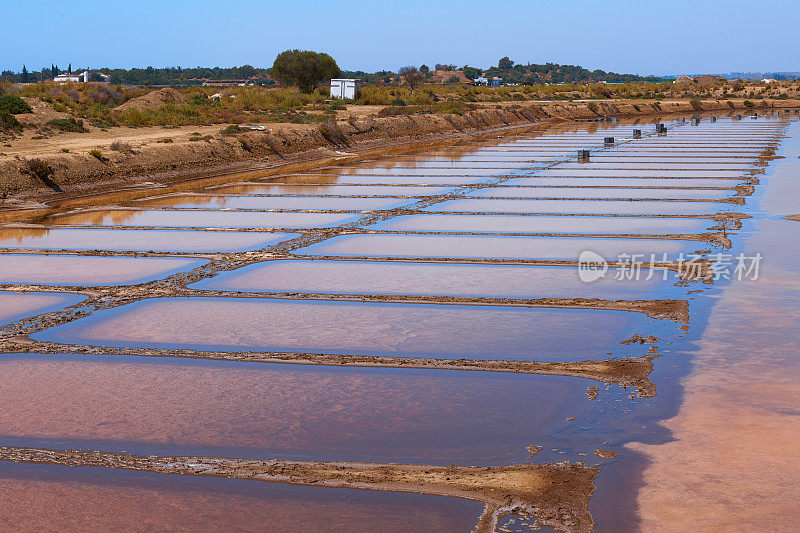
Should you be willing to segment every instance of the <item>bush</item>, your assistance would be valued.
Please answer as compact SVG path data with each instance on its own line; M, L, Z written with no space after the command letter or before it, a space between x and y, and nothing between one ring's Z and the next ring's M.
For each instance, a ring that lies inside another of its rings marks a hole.
M396 98L391 101L389 105L394 106L405 106L407 105L406 101L400 98Z
M40 159L31 159L26 162L26 167L22 170L27 174L41 180L45 180L54 174L54 171L47 162Z
M19 96L8 94L9 95L0 96L0 112L5 112L11 114L32 113L32 110L29 104Z
M105 158L100 150L94 149L89 152L89 155L93 156L94 157L100 161L102 162L106 162L108 158Z
M237 135L243 131L240 127L240 126L233 124L223 129L220 133L227 136L233 135Z
M52 189L58 192L61 192L61 188L50 178L54 173L53 168L46 162L40 159L31 159L26 162L25 166L21 169L23 173L27 174L32 177L39 180Z
M751 108L756 106L755 105L752 101L748 100L745 100L743 103L745 107Z
M66 148L61 148L61 151L64 153L69 153L70 151L70 149Z
M90 131L86 129L82 120L77 120L74 118L68 118L66 119L51 119L47 124L63 132L77 132L84 133Z
M0 131L7 132L18 132L22 131L22 126L13 115L9 113L4 111L0 111Z
M731 101L729 101L731 100L727 101L727 105L732 109L735 108L735 104Z
M589 110L596 114L600 114L598 112L598 107L596 103L594 102L589 102L586 104Z
M128 142L118 140L114 140L110 146L111 150L123 153L132 154L133 150L131 146Z
M702 104L700 100L696 98L692 98L689 102L693 109L699 111L703 109Z
M319 126L319 131L326 140L335 145L342 144L347 144L347 140L346 136L339 126L332 120L324 123Z

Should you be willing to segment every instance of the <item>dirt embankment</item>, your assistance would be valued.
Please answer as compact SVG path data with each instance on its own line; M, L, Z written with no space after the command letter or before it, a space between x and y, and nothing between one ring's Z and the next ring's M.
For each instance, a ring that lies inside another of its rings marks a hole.
M527 464L485 467L416 465L381 463L331 462L235 459L218 457L179 457L139 456L123 453L76 450L56 450L2 447L0 451L0 461L65 465L75 467L103 467L189 476L206 476L326 487L430 494L475 500L484 503L485 509L474 529L478 533L494 532L499 518L512 513L535 518L539 524L569 532L591 532L594 524L588 509L589 499L595 488L594 480L599 468L578 463Z
M292 163L305 163L305 168L327 165L333 162L351 162L359 157L374 156L383 151L420 149L430 143L446 141L452 143L482 133L516 132L566 121L595 119L599 117L654 117L672 114L692 115L699 113L688 101L658 102L638 101L634 102L609 102L526 104L511 103L473 110L463 114L424 114L381 117L348 113L349 118L323 124L270 124L268 129L226 136L219 133L225 126L186 126L178 129L144 128L140 129L116 128L106 131L91 129L90 133L60 134L51 139L40 141L22 140L0 150L0 195L46 200L102 191L152 180L164 183L239 170L277 168ZM54 170L49 188L27 172L27 161L34 158L45 160ZM722 114L747 109L740 101L704 101L702 111ZM172 95L159 91L144 96L145 101L132 100L123 105L150 107L163 104ZM799 107L800 101L780 101L781 107ZM100 150L102 158L89 154L92 149ZM6 207L14 207L13 202L6 201ZM55 191L53 185L65 192Z

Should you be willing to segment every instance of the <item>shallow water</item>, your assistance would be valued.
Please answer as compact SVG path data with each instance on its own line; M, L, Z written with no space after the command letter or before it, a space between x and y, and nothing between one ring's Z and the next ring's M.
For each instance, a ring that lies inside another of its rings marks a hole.
M524 459L531 441L553 447L563 444L555 434L564 427L564 411L572 416L597 417L593 403L585 401L586 387L596 382L566 377L406 369L335 368L315 366L181 360L116 356L7 355L0 358L0 435L6 445L11 442L44 444L55 441L69 441L69 448L123 449L136 454L187 455L314 460L383 461L430 464L452 464L461 460L474 464L507 464ZM602 429L571 445L586 448L602 433ZM518 423L519 412L528 413L524 426Z
M568 237L477 236L403 235L350 235L332 238L297 251L297 255L348 256L364 257L453 258L515 259L564 260L577 261L581 253L588 250L599 254L607 260L615 260L624 254L641 254L648 259L653 253L658 259L666 252L670 258L676 258L678 254L711 247L708 243L672 240Z
M51 222L56 225L118 226L208 228L308 228L333 226L358 219L358 215L353 213L288 213L187 210L146 210L142 211L128 210L126 211L98 211L61 216L52 218Z
M469 192L468 196L491 198L513 197L518 198L592 198L625 199L631 198L640 199L723 199L732 197L736 194L736 190L728 190L649 188L607 188L587 187L581 188L553 187L492 187Z
M714 220L685 218L574 216L463 215L432 214L430 215L407 215L394 218L369 226L368 229L415 231L509 233L641 234L692 234L703 233L716 224Z
M630 299L675 297L684 298L686 289L674 286L676 280L671 272L665 278L663 271L643 273L640 279L626 279L619 270L611 269L604 277L590 283L581 281L574 268L566 267L395 262L281 260L252 265L192 284L192 288L256 292L277 292L452 296L506 298L575 298Z
M0 291L0 326L13 322L20 319L60 309L77 303L84 299L84 296L72 294L44 293L19 293Z
M516 186L588 186L592 187L607 186L638 187L734 187L745 183L743 179L685 178L665 178L643 177L639 178L621 177L612 178L608 177L554 177L533 176L521 178L515 178L505 181L503 185Z
M26 465L2 462L0 466L0 488L5 496L0 511L0 520L7 529L17 531L282 531L312 532L340 530L421 531L468 531L473 527L483 509L480 503L460 499L421 495L308 487L218 478L203 478L96 468L74 468L52 465Z
M440 176L431 175L409 176L373 175L375 176L338 174L333 176L320 175L284 176L286 177L269 178L269 183L282 184L315 183L346 185L417 185L448 186L466 184L482 180L477 177L462 175Z
M186 252L239 251L265 247L295 236L287 233L250 233L166 230L156 231L136 230L88 229L30 229L0 230L0 248L23 249L72 250L141 251Z
M195 207L213 209L245 209L268 210L273 209L296 210L362 210L385 209L401 206L409 201L398 199L368 198L292 197L258 197L236 196L171 196L173 197L138 201L133 205L145 207L161 207L180 208Z
M449 187L433 186L376 186L318 185L285 184L281 185L257 184L241 184L211 187L205 190L215 194L270 194L281 195L285 194L297 196L371 196L375 195L382 196L416 196L437 195L449 190Z
M227 351L243 350L366 355L400 355L412 357L467 357L479 359L528 359L566 361L603 358L606 352L621 352L619 340L653 329L652 320L638 313L612 311L447 305L285 300L273 299L170 298L146 300L110 310L32 335L36 339L91 345L205 349Z
M424 209L439 212L470 212L545 213L612 214L687 215L707 215L726 212L740 212L743 206L734 204L696 201L688 202L673 201L667 202L663 201L565 200L539 200L517 199L508 200L490 199L459 199L440 203Z
M193 269L206 263L207 261L188 258L137 258L115 257L61 256L56 255L0 254L0 283L62 285L69 286L92 285L113 285L136 284L167 277L176 273Z

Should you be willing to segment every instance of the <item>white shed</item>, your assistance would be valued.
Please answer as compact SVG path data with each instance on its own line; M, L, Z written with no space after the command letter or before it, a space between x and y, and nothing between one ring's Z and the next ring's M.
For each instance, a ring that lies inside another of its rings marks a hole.
M360 79L331 79L330 94L331 98L354 99L358 98L357 92L361 89L362 83Z

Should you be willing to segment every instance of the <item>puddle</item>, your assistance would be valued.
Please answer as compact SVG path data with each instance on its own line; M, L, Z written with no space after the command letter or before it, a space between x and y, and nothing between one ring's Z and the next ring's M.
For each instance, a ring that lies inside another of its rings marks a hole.
M145 230L81 229L68 229L26 229L0 230L0 248L66 250L194 252L237 251L261 248L295 236L287 233L250 233L166 230L151 231Z
M442 194L450 189L448 187L404 186L376 186L362 185L358 186L338 185L304 185L298 184L294 185L288 184L281 185L257 184L234 184L207 188L205 191L222 194L263 194L307 196L421 196Z
M565 267L394 262L281 260L252 265L192 284L191 288L254 292L278 292L442 296L505 298L599 298L605 299L684 298L686 289L674 286L674 275L669 273L666 282L661 272L655 273L651 279L625 279L620 271L612 269L605 276L591 283L581 281L575 268Z
M175 196L171 197L135 202L136 207L163 207L178 208L201 207L211 209L251 209L318 210L365 210L386 209L407 204L408 200L396 199L371 198L289 197L258 197L236 196Z
M0 254L0 283L78 286L136 284L167 277L179 272L189 271L206 263L205 260L182 258L141 258L74 256L14 254Z
M459 232L512 233L618 234L692 234L703 233L716 224L714 220L671 217L667 218L645 217L552 216L478 215L456 215L439 214L435 215L406 215L390 219L368 227L368 229L393 230L419 232Z
M386 368L354 368L182 360L118 356L10 355L0 357L0 434L5 445L45 446L57 440L63 447L100 450L121 449L141 455L189 455L310 460L334 460L442 464L464 463L486 465L509 464L525 458L531 441L554 447L562 444L556 435L564 425L564 411L587 418L600 416L585 395L586 387L597 382L572 377ZM588 449L597 438L611 438L600 430L586 435L581 444ZM518 424L521 412L527 413L525 424Z
M706 215L727 212L741 212L744 206L717 202L644 201L584 200L539 200L517 199L509 200L487 199L461 199L446 201L424 209L428 211L445 212L472 212L537 213L618 214L686 215Z
M348 213L293 213L214 211L126 210L128 211L97 211L54 217L47 222L56 225L116 226L210 228L307 228L335 226L358 218L358 214Z
M361 530L397 531L470 531L483 509L483 504L467 500L423 495L299 486L219 478L182 476L100 468L73 468L59 465L17 464L0 462L0 489L4 495L0 518L5 528L16 531L285 531L304 532Z
M581 253L588 250L598 253L606 259L614 259L623 254L644 254L648 258L654 253L659 259L664 252L673 257L680 253L710 247L707 243L670 240L639 239L552 237L445 236L435 235L352 235L336 237L302 249L295 253L302 255L375 257L444 258L529 259L576 261Z
M81 302L85 297L81 295L50 293L17 293L0 291L0 326L28 317L60 309Z
M501 197L534 198L626 198L651 199L724 199L736 195L736 190L671 189L667 188L658 189L654 188L643 189L629 188L604 188L588 187L584 188L544 187L499 187L495 188L485 188L468 193L469 196L492 198Z
M169 298L140 301L34 334L31 338L60 342L118 347L192 348L220 351L264 351L417 357L573 361L604 358L607 352L632 351L618 343L636 333L651 332L654 321L639 313L613 311L422 304L222 298Z

